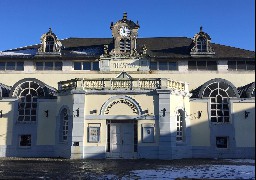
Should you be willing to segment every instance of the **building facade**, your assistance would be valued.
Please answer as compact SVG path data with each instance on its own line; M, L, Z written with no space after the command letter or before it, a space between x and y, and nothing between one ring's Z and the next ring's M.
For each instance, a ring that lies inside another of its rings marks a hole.
M196 158L255 158L255 52L227 46L211 43L211 38L201 27L199 31L193 38L180 37L138 38L139 23L129 20L125 12L123 18L115 23L111 23L112 38L71 38L59 40L51 29L46 33L42 35L40 44L0 52L0 157L60 157L78 159L84 158L163 159Z

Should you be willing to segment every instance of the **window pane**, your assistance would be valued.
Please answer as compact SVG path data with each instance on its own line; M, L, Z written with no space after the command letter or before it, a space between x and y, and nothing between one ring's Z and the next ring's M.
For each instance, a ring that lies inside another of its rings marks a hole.
M245 61L237 61L237 70L246 70L246 66Z
M36 62L36 70L43 70L43 62Z
M45 66L44 70L53 70L53 62L45 62Z
M93 70L99 70L99 62L93 62Z
M153 70L157 70L157 62L151 62L150 65L150 69Z
M228 61L228 70L236 70L236 61Z
M91 62L83 62L83 70L91 70Z
M167 62L159 62L159 70L168 70Z
M6 70L15 70L15 62L7 62L6 65Z
M188 69L191 70L197 70L196 61L188 61Z
M74 70L82 70L81 62L74 62Z
M5 62L0 62L0 70L5 70Z
M248 61L246 62L247 68L247 70L255 70L255 62L253 61Z
M210 70L215 70L213 71L217 70L217 62L215 61L207 61L207 69Z
M24 69L24 62L17 62L16 66L16 70L19 71L23 71Z
M177 62L169 62L169 70L178 70L177 66Z
M200 70L206 70L207 69L206 66L206 61L197 61L197 69Z
M62 70L62 62L55 62L55 70Z

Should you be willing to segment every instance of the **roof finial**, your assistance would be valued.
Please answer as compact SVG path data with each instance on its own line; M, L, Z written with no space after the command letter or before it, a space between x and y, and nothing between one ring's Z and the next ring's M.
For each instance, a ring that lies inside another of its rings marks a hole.
M50 34L52 31L51 26L49 29Z
M127 12L124 12L123 15L123 20L127 20Z
M203 30L203 27L201 25L200 27L200 32L204 31Z

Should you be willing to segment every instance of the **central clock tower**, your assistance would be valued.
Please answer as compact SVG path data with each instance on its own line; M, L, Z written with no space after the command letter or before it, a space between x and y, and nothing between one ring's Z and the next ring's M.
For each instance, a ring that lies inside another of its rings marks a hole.
M123 18L115 23L112 22L110 28L112 32L114 47L109 53L109 49L108 45L104 45L104 52L101 56L99 60L99 65L100 71L108 71L117 72L124 71L129 72L133 71L148 72L149 70L149 66L150 62L146 52L146 46L143 46L143 52L138 52L137 47L138 29L140 28L139 24L127 19L127 13L123 13Z
M122 56L123 55L131 55L137 52L136 49L136 42L138 35L139 24L127 19L127 13L123 13L123 18L115 23L115 25L112 21L110 28L112 31L112 35L114 39L114 48L111 54L118 54Z

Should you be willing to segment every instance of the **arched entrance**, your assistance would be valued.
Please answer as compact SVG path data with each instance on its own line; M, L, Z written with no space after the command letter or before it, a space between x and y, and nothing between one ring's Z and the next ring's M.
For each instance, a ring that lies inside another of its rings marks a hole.
M137 131L137 119L133 117L136 116L141 115L141 109L139 105L135 100L128 96L116 96L109 99L103 106L101 110L102 115L107 115L113 118L107 120L107 155L106 153L107 158L112 158L133 159L137 157L137 150L138 138Z

